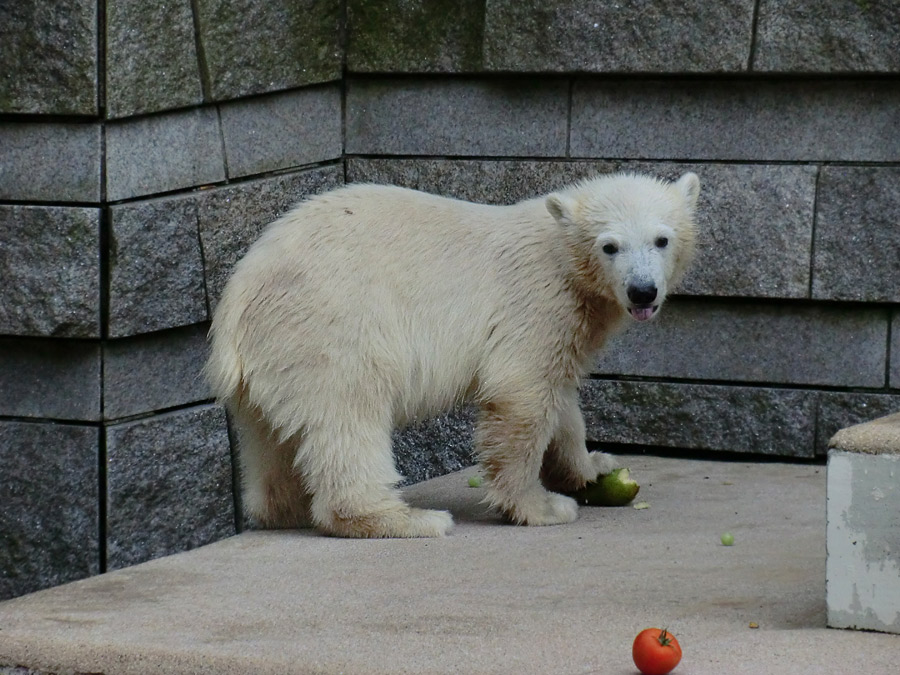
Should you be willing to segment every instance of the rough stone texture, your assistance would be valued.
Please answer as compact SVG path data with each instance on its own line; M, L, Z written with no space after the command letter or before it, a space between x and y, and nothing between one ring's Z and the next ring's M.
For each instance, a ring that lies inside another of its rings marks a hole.
M0 206L0 334L53 336L58 337L100 337L100 320L99 211L92 208L21 206Z
M0 482L0 600L96 574L99 570L98 450L99 430L95 427L15 422L0 420L0 464L3 468L3 478Z
M93 115L97 114L97 3L93 0L72 0L64 3L20 2L0 2L0 24L2 31L0 42L0 113L15 113Z
M224 159L216 112L213 108L199 108L192 110L112 123L106 125L107 161L107 197L112 201L195 186L225 180Z
M895 476L900 469L900 425L896 420L893 424L896 447L891 454L870 455L844 451L839 447L829 451L827 474L826 541L827 547L826 582L827 624L832 627L885 631L900 634L900 562L897 558L896 543L900 538L900 521L895 517L900 511L900 485Z
M698 257L678 292L695 295L803 298L808 296L816 170L805 166L686 164L634 162L577 162L350 158L348 162L347 181L395 184L476 202L507 204L547 193L586 177L618 171L639 171L674 180L688 170L699 173L702 186L698 214Z
M104 418L113 419L160 410L208 399L211 395L201 371L207 356L207 323L131 338L107 341L104 346Z
M891 334L892 336L890 349L891 359L891 364L889 378L890 387L896 389L900 389L900 310L896 310L893 314L891 321Z
M211 97L217 101L250 94L268 92L337 79L341 77L342 59L340 41L341 4L330 0L274 0L235 3L230 0L195 0L201 45L204 53Z
M99 124L0 122L0 199L40 201L99 202L101 177L101 133Z
M792 384L873 387L884 387L887 339L887 316L883 310L819 306L802 306L714 301L700 302L678 301L668 303L655 321L648 325L630 324L624 333L611 339L597 366L597 372L606 374Z
M628 80L576 80L573 93L572 110L571 154L575 157L614 157L623 158L808 161L829 160L864 161L896 161L900 155L900 136L893 131L900 126L900 82L892 80L782 80L632 79Z
M41 339L0 338L0 416L46 418L64 420L99 420L101 411L101 358L99 344L91 342Z
M900 72L900 4L892 1L883 2L868 0L833 0L821 3L810 3L803 0L760 0L755 55L752 70L768 72Z
M395 460L398 470L405 478L404 484L415 483L449 473L471 465L476 462L473 437L475 413L473 408L468 407L428 420L415 423L393 435L393 443Z
M262 179L201 193L197 196L200 235L204 254L207 292L210 309L214 308L233 266L244 254L265 226L307 197L343 185L343 174L340 166L335 165Z
M566 152L568 83L561 81L514 79L505 81L460 79L442 80L373 78L349 80L346 101L346 149L348 153L366 154L563 156Z
M482 65L482 41L485 15L484 0L433 0L427 3L390 0L348 0L347 5L347 68L352 72L393 72L408 73L441 72L457 73L479 71Z
M177 0L165 3L150 3L139 0L107 0L106 5L106 115L111 118L198 104L202 102L201 82L194 35L194 25L191 0Z
M109 337L119 337L196 323L207 319L203 262L197 228L198 206L195 198L188 196L128 204L111 208L111 231L109 257Z
M108 569L114 569L200 546L235 534L231 458L224 410L218 406L207 405L137 421L107 427L107 483L108 487L107 532Z
M237 177L277 170L340 157L342 152L341 105L341 91L335 84L258 98L222 104L220 110L229 177Z
M707 2L703 0L659 0L637 3L612 3L605 0L493 0L487 3L485 22L485 65L489 70L545 72L639 72L668 73L745 71L749 62L754 6L753 0L727 0L723 2Z
M813 457L814 451L816 393L798 390L653 382L588 380L582 387L581 396L589 440L604 443L615 443L800 457Z
M827 166L822 168L819 180L812 293L816 299L876 302L900 302L900 174L900 167L837 167Z
M827 453L829 440L842 428L870 421L895 412L900 411L900 395L865 393L819 392L817 396L818 400L816 415L816 455L823 455Z

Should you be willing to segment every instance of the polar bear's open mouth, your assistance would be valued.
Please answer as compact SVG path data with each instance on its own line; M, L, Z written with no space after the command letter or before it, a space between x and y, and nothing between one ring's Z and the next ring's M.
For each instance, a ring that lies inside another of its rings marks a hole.
M659 305L655 305L651 306L634 306L628 309L631 315L636 321L645 321L650 319L656 313L659 308Z

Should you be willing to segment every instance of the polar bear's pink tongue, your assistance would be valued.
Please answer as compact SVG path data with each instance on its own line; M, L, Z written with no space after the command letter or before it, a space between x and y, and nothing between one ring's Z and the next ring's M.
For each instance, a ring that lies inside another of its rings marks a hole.
M645 321L651 318L654 312L652 308L631 308L630 311L634 319L638 321Z

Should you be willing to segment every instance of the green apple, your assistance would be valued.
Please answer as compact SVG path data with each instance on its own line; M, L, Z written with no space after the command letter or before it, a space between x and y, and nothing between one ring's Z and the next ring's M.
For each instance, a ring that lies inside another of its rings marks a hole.
M638 493L640 487L637 482L630 478L629 469L625 468L614 469L610 474L598 476L595 481L590 481L581 489L572 495L579 503L587 505L610 506L624 506L631 502Z

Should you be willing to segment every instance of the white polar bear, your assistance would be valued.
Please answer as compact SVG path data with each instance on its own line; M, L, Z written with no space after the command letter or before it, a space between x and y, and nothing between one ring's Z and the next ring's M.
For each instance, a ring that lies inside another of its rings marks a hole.
M540 478L575 489L614 467L610 455L587 451L578 397L579 380L589 371L595 352L628 315L641 322L653 316L687 266L695 246L694 213L699 191L698 176L688 172L674 184L627 173L588 180L556 193L509 206L479 205L396 187L352 185L308 200L269 226L236 267L218 305L211 327L211 356L206 370L215 393L231 412L239 432L245 509L263 527L294 527L312 523L330 534L353 537L443 536L453 524L449 512L413 509L400 499L391 445L391 430L469 399L480 407L475 437L490 502L516 524L543 525L571 522L578 516L575 500L544 488Z

